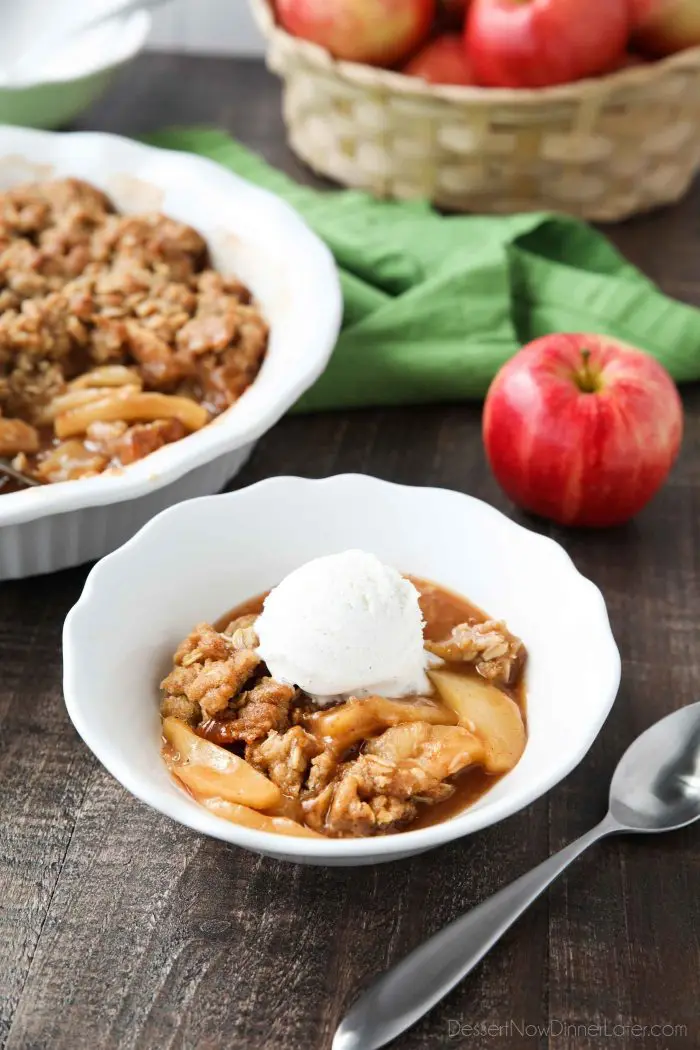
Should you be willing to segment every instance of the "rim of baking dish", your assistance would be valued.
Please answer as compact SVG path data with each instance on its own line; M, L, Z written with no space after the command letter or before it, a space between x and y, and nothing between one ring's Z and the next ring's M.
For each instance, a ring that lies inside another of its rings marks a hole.
M234 193L252 209L273 218L284 232L291 263L303 256L305 285L314 289L314 317L300 343L296 365L278 378L273 390L261 391L257 379L231 408L222 413L199 431L159 449L134 464L91 478L47 484L0 495L0 527L57 514L129 500L150 494L200 466L252 442L268 431L324 371L335 345L342 318L342 296L335 262L330 251L292 207L273 193L251 183L209 159L184 152L157 148L116 135L94 132L60 133L0 125L0 157L22 152L23 144L45 144L48 165L55 157L65 162L79 142L79 151L108 152L116 174L133 170L147 157L167 158L167 163L177 168L184 179L222 195Z
M614 703L621 680L621 657L611 629L606 603L600 589L577 569L567 552L557 541L524 527L480 499L454 490L398 484L362 474L341 474L319 480L279 475L225 495L200 497L163 510L124 545L98 562L88 576L82 594L67 616L63 627L64 701L74 728L110 774L138 799L191 830L258 852L310 863L333 863L346 859L365 858L366 862L396 859L444 844L500 822L541 798L578 766L596 739ZM178 796L165 795L144 780L104 735L93 730L85 701L80 699L78 639L89 636L94 621L93 606L103 585L128 577L128 562L137 546L159 544L176 529L176 517L196 514L215 499L217 510L258 499L266 491L288 487L290 483L303 489L353 489L355 498L372 504L380 489L390 489L395 501L434 500L446 505L467 502L486 530L507 530L522 548L525 556L548 561L557 574L569 576L577 602L589 610L591 623L597 629L588 639L600 668L603 686L588 708L590 721L567 755L558 755L541 775L495 801L487 796L485 805L468 808L449 819L423 828L394 835L348 839L294 837L250 828L218 818L201 806L186 807Z

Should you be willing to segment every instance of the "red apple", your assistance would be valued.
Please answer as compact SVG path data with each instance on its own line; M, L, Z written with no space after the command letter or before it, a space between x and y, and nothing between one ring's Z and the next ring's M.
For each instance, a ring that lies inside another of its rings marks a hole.
M277 0L276 8L279 22L289 33L321 45L337 58L372 65L391 66L401 62L427 38L435 13L435 0Z
M683 429L682 405L675 385L664 368L650 355L608 337L580 334L558 334L543 337L527 345L503 366L490 387L484 408L483 433L487 456L497 480L513 501L527 510L565 525L608 526L625 522L641 510L663 484L678 453Z
M403 69L404 74L418 77L435 84L467 85L475 83L461 36L457 34L442 34L426 45Z
M491 87L532 88L561 84L604 73L625 49L630 29L630 0L472 0L466 22L466 46L478 84Z
M655 57L662 57L681 50L700 45L700 0L631 0L633 13L633 41L644 52Z

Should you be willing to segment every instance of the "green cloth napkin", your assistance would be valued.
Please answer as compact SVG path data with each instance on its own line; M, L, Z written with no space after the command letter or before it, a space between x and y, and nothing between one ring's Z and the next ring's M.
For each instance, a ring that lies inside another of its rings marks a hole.
M555 331L584 331L611 335L647 350L663 363L677 382L700 379L700 311L667 297L618 253L605 237L574 218L544 213L520 214L504 217L440 216L425 202L383 202L357 191L320 191L299 185L223 133L207 128L170 129L148 137L152 144L202 154L287 200L331 248L340 270L345 306L343 329L327 371L296 407L308 411L345 407L449 401L483 396L496 371L524 342Z

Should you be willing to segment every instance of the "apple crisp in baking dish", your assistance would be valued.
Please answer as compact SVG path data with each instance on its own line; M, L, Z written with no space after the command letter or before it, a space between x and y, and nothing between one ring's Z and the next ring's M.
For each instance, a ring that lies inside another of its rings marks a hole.
M232 405L256 378L268 346L268 325L243 283L211 268L206 243L195 229L159 213L120 215L103 192L76 178L21 185L0 194L0 456L12 457L15 468L41 482L58 482L96 475L111 467L123 467L199 429Z

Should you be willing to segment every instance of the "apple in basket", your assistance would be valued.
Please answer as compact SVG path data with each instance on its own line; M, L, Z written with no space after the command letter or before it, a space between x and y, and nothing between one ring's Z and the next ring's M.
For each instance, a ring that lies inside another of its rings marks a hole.
M472 0L466 20L465 37L467 50L478 84L491 87L536 88L566 83L605 73L625 50L630 30L630 0Z
M500 485L515 503L529 511L565 525L608 526L623 523L639 512L663 484L679 451L683 427L682 405L676 387L665 369L650 355L613 339L596 335L554 334L529 343L502 367L488 391L483 415L483 434L488 460Z
M655 57L661 57L691 47L700 45L700 0L632 0L633 42L644 52Z
M318 44L340 59L373 65L392 66L405 60L428 36L436 12L436 0L276 0L277 16L282 27L292 34Z
M465 51L461 35L454 33L447 33L439 36L424 46L407 64L403 70L405 74L418 77L435 84L470 85L475 83L469 61Z

